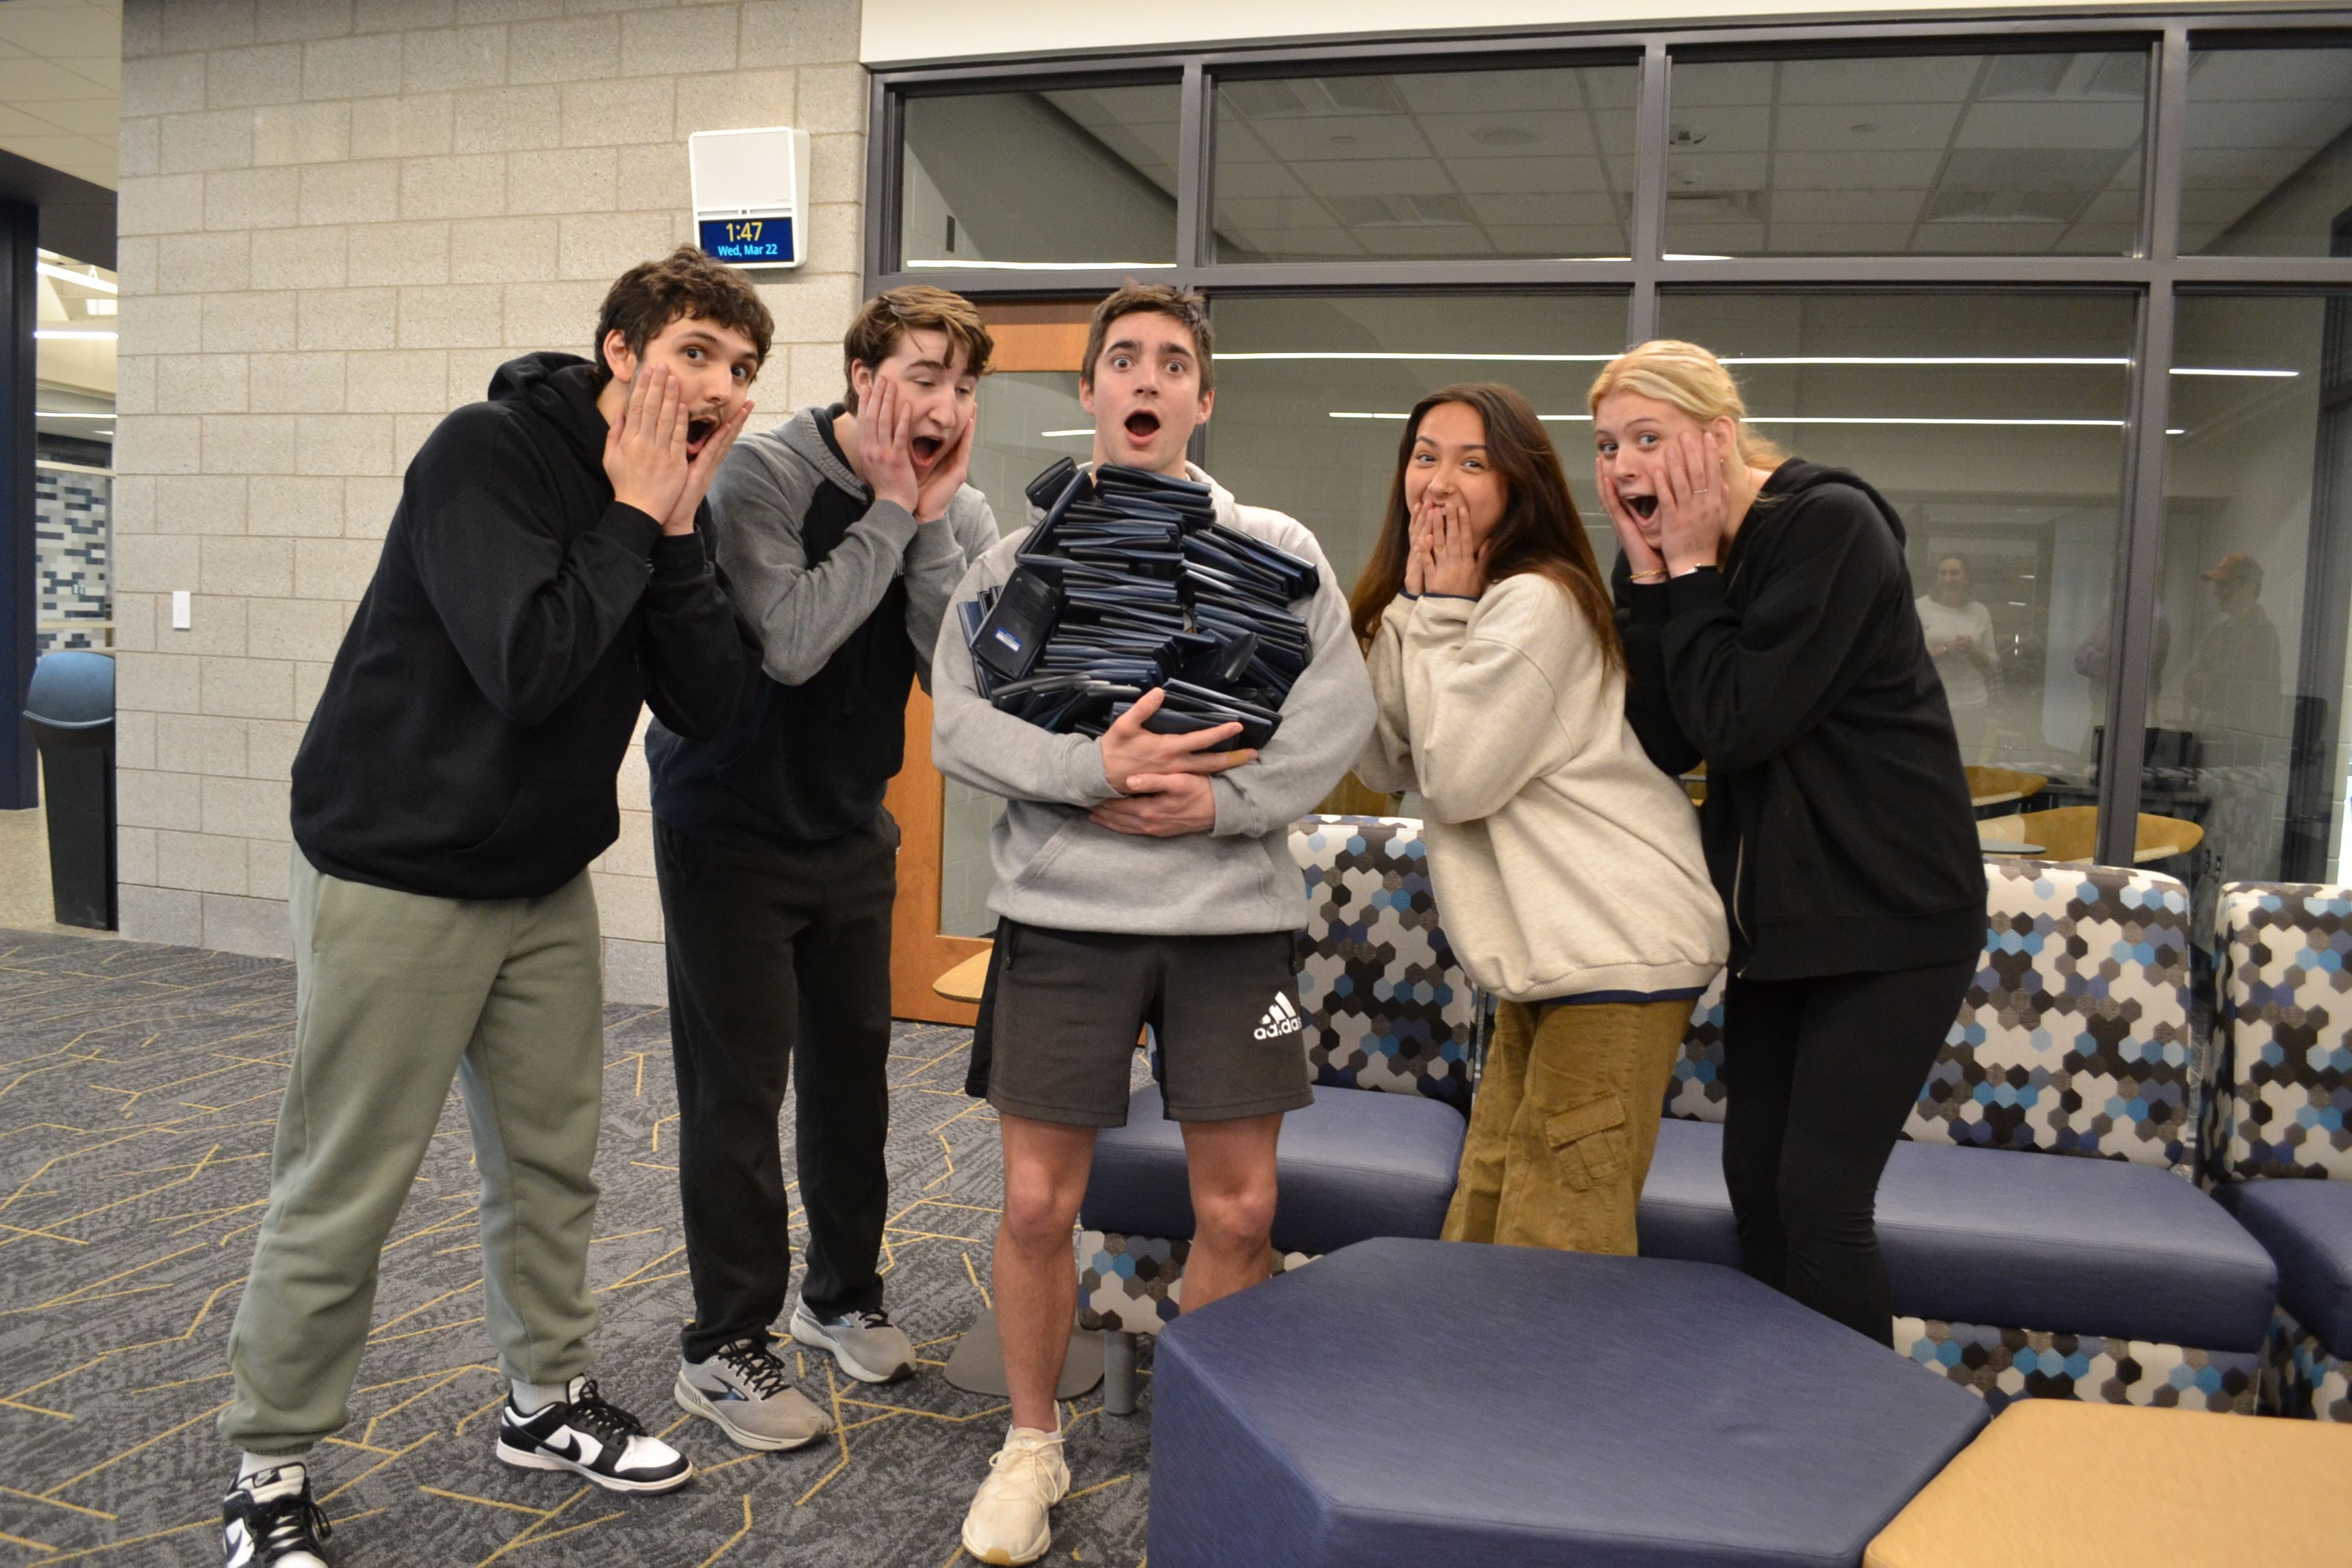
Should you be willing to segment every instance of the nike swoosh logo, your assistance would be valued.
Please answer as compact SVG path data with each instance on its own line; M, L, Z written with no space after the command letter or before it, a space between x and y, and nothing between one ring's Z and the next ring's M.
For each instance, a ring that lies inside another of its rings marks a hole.
M566 1430L560 1447L554 1440L543 1441L541 1446L550 1454L568 1461L578 1463L582 1450L577 1436Z

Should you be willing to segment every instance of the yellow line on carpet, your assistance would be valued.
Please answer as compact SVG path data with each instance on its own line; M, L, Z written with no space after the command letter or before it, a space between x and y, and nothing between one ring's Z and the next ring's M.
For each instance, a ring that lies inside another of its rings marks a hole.
M697 1568L709 1568L730 1552L737 1544L748 1536L752 1526L751 1497L747 1493L741 1497L743 1521L741 1528L698 1564Z

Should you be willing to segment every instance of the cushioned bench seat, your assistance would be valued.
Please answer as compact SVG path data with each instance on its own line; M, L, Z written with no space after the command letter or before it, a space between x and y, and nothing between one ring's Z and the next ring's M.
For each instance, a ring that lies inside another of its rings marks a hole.
M1438 1237L1452 1195L1466 1130L1464 1114L1447 1103L1423 1096L1317 1087L1313 1106L1285 1116L1278 1149L1279 1196L1271 1240L1278 1251L1321 1254L1374 1236ZM1101 1131L1079 1221L1084 1229L1145 1237L1188 1237L1194 1231L1180 1122L1168 1121L1157 1085L1146 1085L1132 1097L1125 1127Z
M2214 1195L2270 1253L2279 1270L2278 1300L2334 1357L2352 1357L2352 1182L2273 1177L2223 1184Z
M1279 1564L1286 1568L1658 1568L1684 1564L1854 1568L1867 1542L1986 1422L1983 1402L1735 1272L1708 1266L1505 1247L1383 1238L1351 1247L1176 1320L1161 1332L1154 1382L1149 1562L1156 1568Z
M2034 1329L2237 1352L2258 1351L2269 1326L2278 1273L2263 1247L2220 1205L2182 1178L2146 1163L1906 1142L1896 1146L1879 1189L1877 1224L1896 1313L1955 1322L2019 1324ZM1738 1265L1737 1239L1721 1172L1721 1125L1669 1119L1664 1123L1638 1215L1643 1255Z

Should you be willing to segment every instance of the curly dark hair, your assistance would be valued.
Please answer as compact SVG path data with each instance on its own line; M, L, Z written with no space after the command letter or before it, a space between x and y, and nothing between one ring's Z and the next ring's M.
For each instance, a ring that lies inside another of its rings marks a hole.
M682 246L667 257L634 266L613 283L601 306L591 353L601 381L613 375L604 350L608 334L618 330L633 353L642 355L646 344L674 321L688 318L706 320L740 332L753 342L763 365L773 339L773 321L751 283L740 272L692 247Z

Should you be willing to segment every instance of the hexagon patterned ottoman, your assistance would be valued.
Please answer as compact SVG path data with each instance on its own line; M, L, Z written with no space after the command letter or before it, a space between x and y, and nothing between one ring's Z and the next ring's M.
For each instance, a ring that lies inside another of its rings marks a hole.
M1902 1358L1732 1270L1713 1265L1418 1240L1364 1241L1179 1320L1162 1332L1156 1363L1150 1561L1154 1568L1654 1568L1685 1563L1854 1566L1872 1538L1987 1422L1985 1405L1955 1384L1923 1377Z

